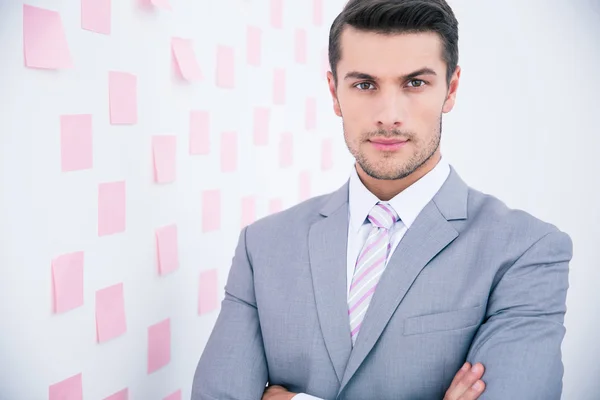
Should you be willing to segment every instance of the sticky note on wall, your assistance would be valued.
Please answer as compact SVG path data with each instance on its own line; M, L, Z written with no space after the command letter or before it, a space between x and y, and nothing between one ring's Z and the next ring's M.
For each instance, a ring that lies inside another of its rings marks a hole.
M91 114L84 114L80 115L64 115L60 117L61 137L61 170L65 172L92 168L93 160L92 118Z
M274 104L279 105L284 105L286 97L286 73L285 69L281 68L277 68L274 72L273 85L273 100Z
M125 181L120 182L100 183L98 191L98 235L103 236L123 232L125 231L126 223L126 190Z
M128 389L126 388L105 398L104 400L129 400L129 396Z
M62 22L60 14L55 11L23 4L23 31L24 61L26 66L31 68L52 69L72 68L73 64Z
M270 14L271 24L273 28L280 29L283 27L283 0L270 0Z
M124 298L123 284L119 283L97 291L96 294L96 317L97 339L98 343L102 343L122 335L126 332L127 328L125 313Z
M323 0L313 0L313 24L317 26L321 26L323 22Z
M328 138L322 141L321 162L321 170L326 171L332 169L333 165L333 145L332 140Z
M153 5L159 8L160 8L168 10L172 10L172 8L169 2L169 0L150 0Z
M207 155L210 151L210 113L207 111L196 111L190 111L190 136L189 143L191 155Z
M177 226L173 224L174 225L165 226L157 229L156 234L157 253L159 274L164 275L169 273L177 269L179 265L178 248L178 235Z
M209 313L219 308L218 291L219 291L218 276L218 269L210 269L212 270L203 271L200 276L199 295L198 311L199 315Z
M209 190L202 193L202 222L203 232L211 232L220 229L221 219L221 194L219 190Z
M262 35L262 31L259 27L253 26L249 26L246 33L247 47L247 64L254 66L260 66L261 62L261 51Z
M238 151L238 137L237 132L223 132L221 136L221 172L227 173L236 171L237 167Z
M312 97L306 98L305 111L305 126L307 130L315 130L317 123L317 103L316 98Z
M221 45L217 47L217 80L217 85L218 87L231 89L235 87L235 71L234 48L229 46L221 46Z
M280 168L286 168L291 166L293 162L293 133L286 132L281 135L280 141L279 156L279 162Z
M111 0L81 0L81 27L83 29L107 35L111 33Z
M194 52L192 40L176 37L171 40L172 53L177 69L178 75L182 78L189 81L197 81L202 79L203 77L201 70Z
M109 71L109 100L110 118L111 124L133 124L137 123L137 79L135 75L128 73L113 71Z
M82 373L76 375L57 383L53 384L49 386L49 400L83 400L83 396Z
M296 29L295 34L295 60L297 63L304 64L307 62L307 31L304 29Z
M172 135L157 135L152 137L154 165L154 178L156 183L168 183L176 181L176 136Z
M80 251L59 256L52 261L53 295L53 309L55 313L63 313L83 305L84 301L83 294L83 279L84 253Z
M171 355L171 328L170 319L166 319L148 328L148 368L147 370L148 374L152 373L167 365L170 361Z
M177 390L177 391L171 394L164 398L164 400L182 400L182 395L181 390Z
M254 110L253 133L253 137L254 145L259 146L264 146L268 145L269 134L270 116L270 109L265 107L256 107Z

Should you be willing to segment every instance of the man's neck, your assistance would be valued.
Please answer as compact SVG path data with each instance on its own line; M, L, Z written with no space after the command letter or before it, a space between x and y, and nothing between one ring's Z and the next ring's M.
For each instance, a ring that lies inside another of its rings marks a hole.
M440 160L442 155L438 151L426 162L411 174L405 178L394 180L383 180L374 178L370 176L362 169L358 163L355 164L356 170L358 175L365 187L381 201L388 201L416 182L432 170L433 170Z

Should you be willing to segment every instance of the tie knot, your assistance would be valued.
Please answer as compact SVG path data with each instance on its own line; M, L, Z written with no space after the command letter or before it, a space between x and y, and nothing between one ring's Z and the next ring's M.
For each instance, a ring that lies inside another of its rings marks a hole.
M370 211L368 217L369 221L374 225L379 228L383 228L389 230L399 219L399 217L392 207L392 206L387 203L378 202Z

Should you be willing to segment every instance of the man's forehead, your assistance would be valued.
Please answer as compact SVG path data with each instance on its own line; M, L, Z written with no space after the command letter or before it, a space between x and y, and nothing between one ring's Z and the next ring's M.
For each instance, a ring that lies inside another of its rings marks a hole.
M375 75L387 76L391 74L400 75L410 73L425 66L438 71L439 76L445 67L442 55L443 48L440 37L435 32L412 33L401 33L381 34L374 32L361 31L351 27L346 27L343 32L340 44L340 61L338 66L341 70L350 71L359 71Z
M387 57L433 59L437 58L441 59L443 47L441 39L439 35L433 32L407 33L380 33L368 31L361 31L348 26L342 33L340 42L341 58L356 59Z

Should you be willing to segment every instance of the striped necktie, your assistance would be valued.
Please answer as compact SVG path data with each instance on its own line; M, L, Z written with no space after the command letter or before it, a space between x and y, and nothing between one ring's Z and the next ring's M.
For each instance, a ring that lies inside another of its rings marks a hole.
M364 317L379 280L385 268L388 255L391 247L389 231L399 217L390 205L386 203L378 202L371 210L368 216L372 228L356 262L355 269L348 297L348 312L350 321L352 344L354 345Z

